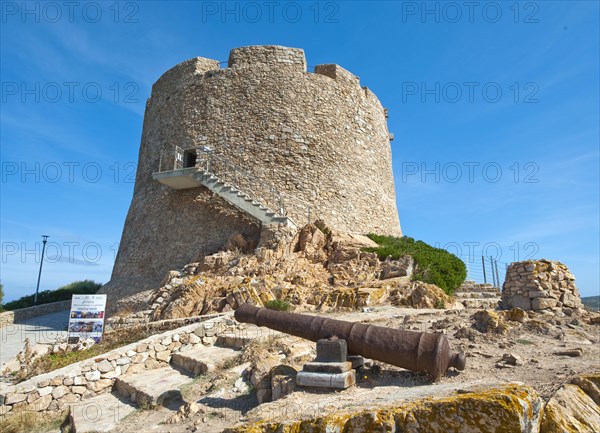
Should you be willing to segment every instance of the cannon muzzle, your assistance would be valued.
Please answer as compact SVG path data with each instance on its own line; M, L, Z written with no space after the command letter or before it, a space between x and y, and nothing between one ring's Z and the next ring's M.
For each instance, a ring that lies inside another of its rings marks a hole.
M313 341L335 337L346 340L348 348L348 353L362 356L414 371L427 373L435 380L439 380L451 366L459 370L464 370L466 361L463 353L452 353L445 334L408 331L354 322L350 322L309 315L282 312L265 308L258 308L248 304L243 304L235 311L235 319L240 322L250 323Z

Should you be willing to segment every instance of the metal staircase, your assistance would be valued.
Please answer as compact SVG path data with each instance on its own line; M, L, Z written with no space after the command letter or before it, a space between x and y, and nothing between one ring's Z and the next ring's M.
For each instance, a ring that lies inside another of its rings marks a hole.
M231 204L255 218L265 225L279 224L291 227L297 227L295 223L288 217L278 213L270 209L260 201L241 191L235 186L223 180L213 172L201 167L196 166L187 168L178 168L174 170L156 172L151 175L153 179L176 190L193 188L203 186L217 194Z

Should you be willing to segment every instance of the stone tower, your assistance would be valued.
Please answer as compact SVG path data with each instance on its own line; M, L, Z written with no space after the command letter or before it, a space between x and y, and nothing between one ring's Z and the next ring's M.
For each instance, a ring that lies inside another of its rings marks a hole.
M304 50L277 46L250 46L231 50L227 67L222 69L218 61L204 58L190 59L165 72L154 85L146 107L135 186L111 280L102 290L115 300L158 287L167 270L180 268L199 254L211 254L221 249L231 235L238 232L257 241L262 224L304 225L310 220L322 219L332 227L351 233L376 233L400 236L401 232L395 199L390 143L385 110L375 95L366 87L361 87L358 77L335 64L317 65L313 73L307 72Z

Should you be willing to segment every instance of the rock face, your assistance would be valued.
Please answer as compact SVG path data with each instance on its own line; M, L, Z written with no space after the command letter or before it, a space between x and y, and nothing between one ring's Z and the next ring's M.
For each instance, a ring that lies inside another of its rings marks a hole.
M165 73L154 85L146 109L134 193L125 225L111 280L102 290L114 300L157 287L167 270L183 267L199 254L208 255L219 251L229 239L234 246L246 246L258 241L260 230L259 223L204 187L175 190L152 180L152 172L173 170L176 166L176 146L183 150L183 167L209 163L203 149L211 148L210 170L271 209L281 210L298 224L305 224L310 217L319 217L332 227L351 233L370 233L401 235L392 174L390 141L385 112L376 96L367 88L361 86L358 78L337 65L317 65L312 73L307 72L303 50L276 46L253 46L232 49L227 68L221 70L218 60L194 58L181 63ZM231 238L239 232L243 237Z
M540 260L531 260L511 263L508 267L502 293L502 308L509 309L515 307L525 310L544 310L565 308L576 309L583 308L578 290L575 284L575 278L566 266L558 261Z
M570 383L561 387L545 406L541 426L541 433L575 432L580 433L595 433L600 431L600 392L598 386L600 382L600 375L596 374L577 378Z
M171 271L165 276L162 286L148 294L149 308L143 312L152 321L193 316L215 312L230 311L247 302L261 306L267 302L277 299L306 310L327 311L340 308L357 309L382 303L389 299L391 292L402 293L404 303L418 308L441 307L441 302L450 307L452 300L440 289L432 285L423 291L418 290L422 282L411 285L408 276L383 279L382 265L398 266L411 260L381 262L375 253L365 252L361 248L376 246L374 242L365 236L342 233L328 227L319 228L313 224L308 224L295 233L286 228L264 227L256 254L243 255L238 251L222 251L210 256L203 257L201 262L188 264L179 272ZM414 290L418 291L412 299L410 295Z

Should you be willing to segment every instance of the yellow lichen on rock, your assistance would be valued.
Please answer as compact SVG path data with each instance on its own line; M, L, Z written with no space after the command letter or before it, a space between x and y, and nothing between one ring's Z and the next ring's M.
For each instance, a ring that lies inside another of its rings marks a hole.
M473 327L479 331L483 333L487 333L504 334L508 329L503 316L492 310L483 310L479 311L472 315L473 322Z
M526 385L516 384L509 384L505 386L468 392L438 399L428 398L400 404L394 407L386 407L356 412L340 413L308 420L279 423L258 423L226 430L229 433L349 433L388 432L418 433L422 432L433 433L538 433L542 401L534 389Z

